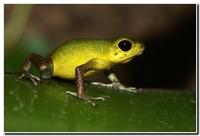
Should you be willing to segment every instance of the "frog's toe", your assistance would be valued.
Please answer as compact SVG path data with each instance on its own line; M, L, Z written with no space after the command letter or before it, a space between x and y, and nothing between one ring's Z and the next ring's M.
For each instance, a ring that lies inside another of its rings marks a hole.
M137 92L143 94L147 94L149 93L145 90L141 88L140 88L136 91L139 91Z
M100 100L105 101L105 98L103 97L92 97L89 99L96 100Z
M23 79L21 78L25 77L31 80L34 84L35 85L39 85L37 84L41 83L41 79L39 77L29 74L28 72L22 71L17 77L17 79Z
M85 94L79 95L75 92L67 91L66 91L66 93L71 95L75 97L79 97L77 98L82 99L91 104L93 104L91 105L95 107L98 105L90 100L100 100L105 101L105 98L103 97L92 97Z
M136 90L136 88L134 87L127 87L127 89L132 90Z
M37 82L41 82L41 79L39 77L32 75L30 76L35 79Z
M39 83L33 79L29 79L35 84L33 85L39 85Z
M123 89L130 92L131 92L143 94L147 94L149 93L145 90L141 88L137 89L134 87L127 87Z
M39 85L37 84L41 83L41 79L39 77L32 75L30 76L33 78L29 78L34 84L35 85Z
M137 93L139 92L135 89L137 88L131 87L126 87L122 89L129 92L132 92Z
M66 91L66 93L71 95L75 97L79 97L78 96L76 92Z
M98 107L96 106L98 105L90 100L100 100L105 101L105 98L103 97L93 97L87 96L85 100L85 98L82 98L89 103L92 104L93 107Z

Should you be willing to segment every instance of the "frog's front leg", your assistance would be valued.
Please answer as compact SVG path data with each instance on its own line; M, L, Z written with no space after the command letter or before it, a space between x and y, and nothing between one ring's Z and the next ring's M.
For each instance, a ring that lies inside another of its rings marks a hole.
M30 70L32 64L33 65L40 71L40 74L42 78L50 78L52 76L53 70L53 64L51 59L49 58L44 58L44 57L37 54L30 54L26 59L24 63L18 76L18 79L20 79L24 77L27 77L29 79L36 85L41 82L41 79L40 78L29 73L29 68Z
M85 92L84 77L84 72L85 72L90 69L90 65L88 63L84 64L80 66L76 67L75 71L76 79L76 86L77 92L73 92L69 91L65 92L79 98L84 100L91 104L95 107L98 106L93 102L90 100L100 100L105 101L105 98L103 97L92 97L88 95L87 96Z
M146 94L147 92L145 90L141 89L137 89L134 87L126 87L120 83L118 79L115 75L113 71L110 69L104 71L105 74L112 83L108 84L106 84L98 82L94 82L88 83L94 85L99 85L103 87L114 88L114 90L124 90L129 92L140 93Z

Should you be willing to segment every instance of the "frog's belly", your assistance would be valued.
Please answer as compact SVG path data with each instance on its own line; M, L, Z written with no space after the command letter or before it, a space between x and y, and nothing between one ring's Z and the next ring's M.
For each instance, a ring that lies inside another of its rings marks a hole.
M56 67L55 65L54 69L53 76L62 77L60 78L69 79L73 79L77 78L75 76L75 71L76 67L70 66L66 66L62 67L64 66L60 66ZM87 77L94 74L98 72L99 71L93 70L89 70L91 71L87 71L84 75L84 77Z
M51 58L53 62L54 68L53 76L55 76L67 79L75 79L75 71L76 67L80 66L81 65L85 64L91 60L95 56L92 54L86 54L74 52L71 52L71 53L67 55L62 53L63 54L59 53L60 54L54 53L52 54ZM89 76L97 72L99 72L99 70L90 70L85 73L84 76L85 77ZM76 54L80 54L81 55L76 55Z

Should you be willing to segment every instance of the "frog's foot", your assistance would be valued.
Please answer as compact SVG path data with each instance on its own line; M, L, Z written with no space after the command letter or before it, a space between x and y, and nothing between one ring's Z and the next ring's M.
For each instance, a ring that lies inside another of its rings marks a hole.
M86 101L91 104L93 104L91 105L95 107L98 105L90 100L100 100L105 101L105 98L103 97L92 97L85 94L79 95L75 92L67 91L66 93L71 95L75 97L77 97Z
M97 82L90 82L89 84L97 86L100 86L109 88L113 88L115 90L124 90L130 92L137 93L146 94L148 93L144 90L140 88L141 89L137 89L134 87L126 87L124 86L119 82L112 83L108 84Z
M21 71L17 78L19 79L23 79L21 78L25 77L31 80L34 84L34 85L38 85L41 81L41 79L40 78L29 73L25 71Z
M149 93L145 90L141 88L139 88L138 91L138 93L143 94L147 94Z

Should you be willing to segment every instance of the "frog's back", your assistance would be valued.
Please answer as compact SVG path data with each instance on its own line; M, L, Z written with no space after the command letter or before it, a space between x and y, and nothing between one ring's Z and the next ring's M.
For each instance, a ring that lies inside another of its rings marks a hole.
M54 71L53 75L56 76L62 77L63 78L74 79L75 77L75 69L76 67L85 63L94 58L100 58L102 59L108 57L105 55L109 53L109 48L113 41L111 40L106 40L86 39L76 39L74 40L69 40L65 42L58 47L51 53L47 56L51 57L52 60L54 64Z

